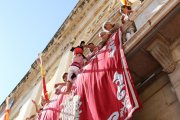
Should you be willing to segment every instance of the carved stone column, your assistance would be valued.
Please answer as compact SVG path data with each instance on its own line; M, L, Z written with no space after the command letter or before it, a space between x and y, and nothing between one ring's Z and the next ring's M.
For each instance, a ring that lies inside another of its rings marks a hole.
M151 53L154 58L160 63L163 68L163 71L167 73L169 77L173 87L176 93L178 99L180 102L180 39L176 40L175 39L173 44L171 44L169 43L161 37L157 39L146 49Z
M156 39L148 48L147 50L150 51L150 52L155 59L160 63L163 68L163 71L169 73L173 72L175 68L176 64L175 61L174 61L169 47L170 45L171 44L167 43L167 41L160 39Z
M180 38L175 40L174 40L175 42L170 46L171 52L172 50L172 55L173 59L176 63L176 68L173 72L169 74L169 77L174 88L176 92L177 96L180 102Z
M127 30L126 36L126 40L128 40L134 35L135 31L135 28L132 24Z

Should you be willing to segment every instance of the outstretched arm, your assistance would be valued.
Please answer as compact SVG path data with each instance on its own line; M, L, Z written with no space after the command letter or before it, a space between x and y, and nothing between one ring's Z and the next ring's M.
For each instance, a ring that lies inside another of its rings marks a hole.
M40 111L37 104L33 99L32 102L35 106L37 114L39 111Z
M90 44L92 45L84 45L84 47L91 49L93 49L97 47L98 46L94 45Z
M54 86L54 88L56 88L60 85L65 86L67 84L65 83L56 83Z

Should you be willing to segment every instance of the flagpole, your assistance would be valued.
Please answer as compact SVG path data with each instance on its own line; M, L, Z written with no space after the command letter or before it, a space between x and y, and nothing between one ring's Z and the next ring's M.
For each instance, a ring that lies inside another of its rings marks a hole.
M47 91L45 79L45 73L42 59L42 54L39 54L39 63L41 71L42 84L44 97L46 100L47 101L49 101L48 91Z
M4 120L9 120L9 110L10 112L9 107L9 101L10 97L7 97L6 102L5 114L4 112L5 116L4 114Z

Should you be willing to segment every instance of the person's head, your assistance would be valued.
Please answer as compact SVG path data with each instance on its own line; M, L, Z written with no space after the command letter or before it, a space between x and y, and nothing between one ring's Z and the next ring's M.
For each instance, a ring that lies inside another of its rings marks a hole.
M128 11L132 9L130 8L132 7L124 5L122 6L121 7L121 12L125 14L128 14Z
M68 73L64 73L62 77L62 79L65 81L63 82L67 82L67 77Z
M103 31L104 32L100 32L99 35L99 37L103 39L101 40L107 40L109 38L109 34L108 33Z
M74 50L74 55L78 55L81 54L82 56L83 52L83 49L80 47L76 47Z
M81 41L80 46L84 46L85 44L85 42L83 41Z
M109 32L114 26L115 25L110 22L104 22L102 27L105 32Z
M88 44L90 52L93 52L93 48L96 46L92 43L90 43Z

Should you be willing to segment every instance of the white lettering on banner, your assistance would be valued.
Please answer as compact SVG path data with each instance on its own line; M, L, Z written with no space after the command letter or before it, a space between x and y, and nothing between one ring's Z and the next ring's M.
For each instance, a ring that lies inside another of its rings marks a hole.
M118 120L119 116L119 113L118 112L114 112L108 119L109 120Z
M114 39L112 38L110 38L108 48L110 50L109 55L110 58L114 57L114 54L116 50L116 45L115 47Z
M82 111L81 112L80 107L82 103L80 100L80 96L72 94L72 95L67 97L66 100L60 105L64 108L61 110L60 116L60 119L63 120L61 119L66 120L79 120L80 114Z
M114 83L116 84L118 89L117 92L117 98L120 102L121 100L121 102L123 106L120 110L113 113L112 113L108 119L109 120L118 120L119 118L120 116L120 118L124 117L125 113L127 113L129 108L130 110L132 107L128 94L127 96L126 93L125 89L123 89L125 86L123 76L124 75L120 74L116 71L114 74L113 83Z
M115 72L113 82L115 82L117 86L118 90L117 91L117 98L118 100L122 100L125 96L125 90L123 89L125 85L123 81L123 77L122 74L117 73L119 72Z
M126 96L122 103L123 104L123 108L121 108L120 113L120 117L123 117L125 115L123 114L129 111L126 111L132 107L132 106L130 102L130 100L128 96Z

